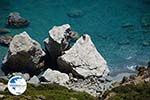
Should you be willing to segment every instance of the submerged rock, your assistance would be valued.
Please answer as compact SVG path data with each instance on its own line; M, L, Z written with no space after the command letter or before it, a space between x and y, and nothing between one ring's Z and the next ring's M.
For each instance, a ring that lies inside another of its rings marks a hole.
M26 32L22 32L24 33L20 33L19 35L15 35L11 42L10 41L10 45L9 48L8 53L5 57L2 63L3 63L3 65L2 69L6 74L10 72L26 72L32 74L33 74L39 69L44 66L40 66L41 64L41 62L40 61L43 56L45 56L45 54L41 47L39 43L32 39L31 38Z
M0 34L3 34L10 33L10 30L5 28L0 28Z
M54 26L49 32L49 38L47 38L44 40L45 46L46 49L49 54L52 61L52 62L56 63L56 61L58 57L59 56L61 55L63 51L67 50L69 47L69 43L72 38L76 38L76 33L72 31L71 32L71 28L69 24L65 24L61 26Z
M74 76L81 77L96 76L106 76L108 74L109 70L107 64L107 63L101 55L102 54L99 54L92 41L89 35L85 35L83 36L77 40L75 44L67 51L65 51L65 54L58 58L57 61L60 69L65 72L68 73L73 73Z
M142 27L147 28L145 29L150 28L150 14L146 14L142 16L141 21Z
M130 28L135 26L131 23L126 23L122 25L122 28Z
M11 27L23 27L28 26L30 22L26 19L20 16L20 13L16 12L13 12L9 14L7 22L7 25Z
M145 46L150 46L150 41L143 41L142 45Z
M1 36L0 37L0 45L5 46L9 46L9 45L12 40L13 36L7 35L3 35Z
M52 83L56 83L62 85L64 85L68 80L69 82L69 76L67 74L63 73L60 72L55 70L51 70L49 67L41 76L41 79Z
M84 14L82 10L74 9L76 10L73 10L67 13L67 16L72 18L76 18L84 16Z

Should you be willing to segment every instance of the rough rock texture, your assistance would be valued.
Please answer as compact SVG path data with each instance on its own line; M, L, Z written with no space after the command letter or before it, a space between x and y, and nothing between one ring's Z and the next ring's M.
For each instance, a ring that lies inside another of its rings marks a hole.
M20 35L15 35L10 44L9 48L8 53L5 57L3 61L3 65L2 70L5 71L6 74L10 72L27 72L27 73L29 72L31 74L35 74L33 73L37 71L37 69L38 69L44 66L41 66L41 62L40 61L43 56L45 56L45 54L43 50L41 48L40 44L34 40L30 38L30 36L25 32L22 33L18 34Z
M89 35L85 35L83 36L77 40L75 44L67 51L65 51L65 54L58 58L57 63L58 61L59 68L63 71L67 73L71 72L76 76L81 76L85 77L94 75L95 76L106 76L108 74L109 70L106 62L103 57L99 54L94 45Z
M74 44L72 48L67 51L64 52L66 53L57 59L59 67L62 71L69 73L67 72L73 72L74 75L80 75L84 77L95 75L96 76L103 76L107 75L109 71L108 68L107 64L103 57L99 54L91 40L90 36L88 35L84 35Z
M13 36L7 35L3 35L1 36L0 37L0 45L5 46L9 46L9 45L12 40Z
M29 21L26 19L20 16L20 13L16 12L13 12L9 14L7 22L7 25L13 27L11 26L16 27L24 27L29 25Z
M64 37L65 39L66 30L71 28L70 25L66 24L65 25L59 26L54 26L49 32L49 38L45 39L44 41L46 50L47 50L49 54L52 61L54 62L58 59L56 58L61 55L61 42Z
M39 84L40 82L39 78L38 77L34 75L28 82L28 83L35 84Z
M72 89L76 91L80 91L84 92L83 91L88 93L96 97L98 97L102 95L106 90L112 88L112 82L110 81L108 82L106 77L101 78L99 77L91 76L85 79L82 79L70 78L70 80L67 85L64 85L70 89ZM102 81L103 79L103 83Z
M57 83L61 85L64 85L68 80L69 82L69 76L67 74L63 73L60 72L55 70L52 70L49 68L42 74L40 79L42 79L49 82L53 83Z

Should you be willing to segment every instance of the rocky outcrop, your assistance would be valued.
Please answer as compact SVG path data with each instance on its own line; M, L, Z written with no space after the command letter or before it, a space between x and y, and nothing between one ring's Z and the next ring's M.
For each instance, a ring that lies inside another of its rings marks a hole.
M19 35L15 35L11 42L10 41L10 45L9 48L8 53L5 57L3 61L3 65L2 70L6 72L4 73L15 72L28 72L32 74L34 74L34 72L35 72L39 69L43 67L43 66L44 65L40 64L44 62L40 62L42 57L46 55L45 54L43 50L41 48L40 44L34 40L32 39L31 38L26 32L22 32L24 33L20 33Z
M13 36L7 35L3 35L1 36L0 37L0 45L5 46L7 46L7 48L12 40Z
M64 52L66 53L57 59L57 60L60 70L65 72L68 73L73 73L73 75L78 77L79 76L85 77L92 76L106 76L108 74L109 70L106 62L102 56L101 55L96 49L89 35L85 35L83 36L77 40L75 44L68 50Z
M69 24L65 24L61 26L54 26L49 32L49 38L46 38L44 41L45 47L47 51L50 56L51 61L55 63L56 63L58 56L60 56L61 55L63 51L67 50L69 48L69 44L71 39L76 38L76 33L72 31L71 32L71 28Z
M49 68L42 74L40 79L44 81L46 81L52 83L56 83L60 85L64 85L68 80L69 82L69 76L67 74L63 73L60 72L55 70L52 70Z
M11 27L23 27L28 26L30 22L26 19L20 16L21 15L17 12L13 12L9 14L7 22L7 25Z

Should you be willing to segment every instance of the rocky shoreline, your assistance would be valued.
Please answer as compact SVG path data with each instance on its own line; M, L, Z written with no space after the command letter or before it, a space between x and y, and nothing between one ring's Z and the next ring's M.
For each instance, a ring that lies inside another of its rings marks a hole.
M0 37L0 43L4 44L8 47L8 51L2 63L2 69L6 76L5 75L2 79L8 80L11 77L15 75L20 75L25 78L28 83L36 85L49 84L57 84L68 88L77 91L86 92L92 95L92 96L101 98L106 91L111 89L115 87L114 83L122 80L123 76L130 76L129 73L114 77L109 76L109 69L107 63L100 53L97 50L89 35L85 34L79 37L77 32L72 31L70 24L65 24L60 26L54 26L49 32L48 38L46 38L43 42L46 48L42 48L40 44L35 40L30 37L27 32L23 32L12 37L6 36ZM6 89L2 89L3 92Z
M20 75L24 77L29 83L34 84L51 84L55 83L77 91L83 91L88 93L94 96L98 96L102 94L104 90L106 90L111 85L107 85L110 83L111 79L107 78L109 71L107 64L105 60L97 50L88 34L84 34L83 36L79 37L77 33L71 30L71 26L69 24L65 24L61 26L54 26L49 32L49 37L44 40L45 48L45 49L41 48L40 44L29 36L27 32L25 32L15 35L9 42L7 38L6 39L7 41L4 41L4 44L8 44L8 51L2 62L2 70L5 74L8 79L12 76L15 75ZM5 39L4 37L3 40L5 40Z

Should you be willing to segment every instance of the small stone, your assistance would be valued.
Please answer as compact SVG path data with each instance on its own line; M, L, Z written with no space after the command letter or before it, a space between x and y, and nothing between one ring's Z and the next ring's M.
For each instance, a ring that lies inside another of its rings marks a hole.
M28 83L35 84L39 84L40 82L39 78L38 77L34 75L28 82Z
M56 83L60 85L64 85L65 83L69 81L69 76L67 74L63 73L60 72L55 70L52 70L49 68L42 74L40 79L43 80L48 81L46 82Z
M5 90L7 87L8 86L3 83L0 83L0 91L5 91Z
M5 95L0 94L0 99L4 99L5 97Z
M39 100L46 100L46 97L42 95L39 95L35 97Z
M145 84L146 83L149 83L150 82L150 78L148 78L144 79Z

